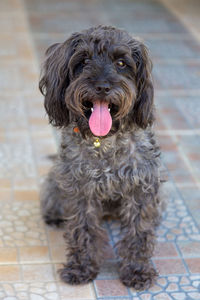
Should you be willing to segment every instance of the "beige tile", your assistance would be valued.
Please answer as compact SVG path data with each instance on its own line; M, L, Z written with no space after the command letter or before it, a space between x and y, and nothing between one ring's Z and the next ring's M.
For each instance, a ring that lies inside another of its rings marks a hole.
M40 166L39 164L38 169L38 173L40 177L45 176L47 175L51 167L52 166L48 165Z
M20 38L17 41L17 55L25 60L29 60L33 59L33 56L32 49L31 49L29 44L27 40Z
M55 244L58 248L58 246L61 246L65 248L66 247L65 242L63 236L64 232L63 230L59 230L53 229L49 227L47 228L47 232L49 240L50 245L54 246Z
M34 201L32 200L38 201L39 199L39 195L38 190L27 190L23 189L25 190L15 190L14 193L14 200L19 201Z
M1 265L0 268L0 281L17 281L21 280L21 278L20 267L17 265Z
M58 285L60 291L61 297L62 300L91 300L96 299L94 291L92 284L83 285L79 286L74 286L59 282Z
M32 179L34 178L25 178L21 179L16 178L15 180L14 178L14 189L17 190L17 189L22 190L20 189L25 190L37 190L38 184L37 185L37 180L36 178Z
M0 179L0 189L10 189L11 187L11 181L8 179Z
M17 254L17 250L14 248L0 248L0 263L16 263L18 260Z
M30 124L36 126L36 127L40 127L40 126L42 127L47 125L47 121L44 117L43 119L41 115L40 117L30 118L29 119Z
M31 262L35 261L40 262L49 262L50 258L49 257L49 251L47 246L34 246L30 247L20 247L19 249L20 257L20 261L23 262L27 262L27 261Z
M59 271L58 273L58 271L63 268L63 263L65 262L61 263L55 263L54 266L54 270L57 282L58 281L60 281Z
M1 203L3 201L9 201L11 198L11 190L9 189L3 189L1 190L0 191L0 199Z
M24 281L54 281L54 277L52 265L50 264L31 264L29 265L22 265L23 274L24 278Z
M52 260L55 262L60 262L64 263L66 260L66 247L63 241L63 245L57 246L51 245L50 248Z
M17 43L16 38L13 38L12 34L4 33L6 34L1 33L0 36L1 43L1 47L0 58L3 58L4 60L8 59L8 64L10 59L11 61L14 57L16 58L17 49L16 51L17 46Z

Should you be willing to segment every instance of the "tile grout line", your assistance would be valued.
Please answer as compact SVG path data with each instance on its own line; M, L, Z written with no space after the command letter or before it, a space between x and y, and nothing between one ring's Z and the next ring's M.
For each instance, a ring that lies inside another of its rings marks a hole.
M177 238L174 243L175 245L176 250L178 254L179 260L180 258L184 266L186 271L187 271L187 275L191 275L191 273L187 264L187 262L186 264L184 257L185 259L185 256L183 257L181 250L180 251L177 241L178 243Z
M61 264L64 262L62 261L51 260L47 261L20 261L20 260L16 262L0 262L0 266L11 265L29 265L34 264L39 265L44 264L42 265L47 265L52 263L53 264ZM178 256L155 256L151 259L154 260L161 260L170 259L175 260L179 258ZM189 255L183 255L183 257L187 259L188 258L199 258L199 255L193 255L187 254ZM162 241L158 243L161 243L166 244L175 243L175 241ZM195 240L194 242L199 242ZM3 248L5 247L0 247ZM180 242L179 240L178 242Z

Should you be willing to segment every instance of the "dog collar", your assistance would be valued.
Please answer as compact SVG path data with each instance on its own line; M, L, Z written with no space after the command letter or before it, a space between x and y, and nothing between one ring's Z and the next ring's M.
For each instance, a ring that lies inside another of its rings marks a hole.
M97 137L95 137L95 142L94 140L93 144L95 148L99 148L101 146L100 139ZM78 127L74 127L73 130L75 133L79 133L80 131Z

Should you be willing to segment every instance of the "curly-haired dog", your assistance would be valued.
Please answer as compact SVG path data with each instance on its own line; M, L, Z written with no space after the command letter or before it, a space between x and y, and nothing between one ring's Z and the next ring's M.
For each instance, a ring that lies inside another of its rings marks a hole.
M63 43L55 44L48 48L40 83L40 89L45 97L45 107L51 124L58 127L62 128L62 139L58 158L43 187L41 195L41 203L43 218L47 224L63 224L65 231L64 237L67 243L67 262L59 272L63 281L73 284L86 283L92 280L97 276L101 264L104 258L104 251L108 241L105 230L101 225L102 217L108 214L117 215L121 223L122 239L117 244L118 253L121 259L119 267L120 279L125 285L141 289L148 288L154 281L157 274L150 261L153 252L155 240L155 229L159 222L161 213L158 192L160 181L159 170L160 160L159 156L160 152L152 131L151 126L154 120L153 89L151 74L151 62L146 48L143 43L131 37L127 32L108 26L97 26L73 35Z

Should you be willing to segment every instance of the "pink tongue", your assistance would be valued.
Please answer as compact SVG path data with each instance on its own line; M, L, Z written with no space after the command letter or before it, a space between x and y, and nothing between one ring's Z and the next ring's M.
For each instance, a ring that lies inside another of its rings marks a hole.
M108 134L111 128L112 124L112 119L110 113L108 109L108 103L104 102L96 101L93 106L93 111L90 117L89 121L89 125L90 129L95 136L104 136Z

